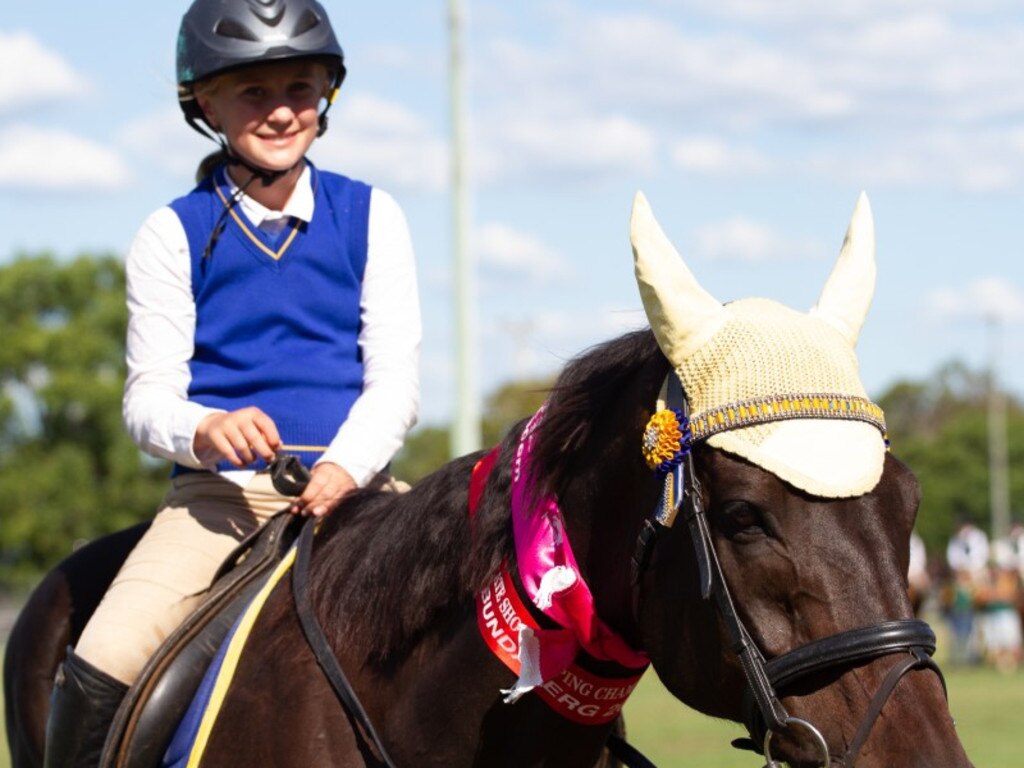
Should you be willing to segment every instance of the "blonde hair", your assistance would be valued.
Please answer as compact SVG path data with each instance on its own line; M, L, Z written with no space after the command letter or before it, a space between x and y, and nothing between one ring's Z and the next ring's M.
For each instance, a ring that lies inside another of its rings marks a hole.
M221 147L205 156L198 164L195 174L196 184L200 183L214 172L217 168L229 158L225 149ZM195 82L192 86L192 95L198 105L200 96L210 95L216 91L220 84L221 78L217 76L212 76ZM201 114L203 114L203 121L209 124L204 111L200 108ZM211 124L211 130L217 131Z
M203 158L198 165L195 176L196 184L200 183L209 176L221 165L227 161L229 156L225 150L221 148L214 151Z

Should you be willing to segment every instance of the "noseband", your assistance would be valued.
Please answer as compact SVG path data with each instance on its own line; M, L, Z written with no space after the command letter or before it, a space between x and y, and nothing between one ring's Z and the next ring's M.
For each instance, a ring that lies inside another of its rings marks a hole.
M902 677L915 668L935 671L946 691L944 676L932 657L936 648L936 637L927 623L917 619L898 619L844 631L814 641L767 661L738 615L713 544L710 526L703 506L702 491L693 466L692 452L687 452L666 478L665 499L639 532L631 564L636 608L639 617L639 587L660 533L672 527L680 510L688 527L695 552L702 598L713 599L725 627L731 648L739 660L747 682L743 706L744 723L751 738L734 741L736 746L763 752L769 768L779 768L771 753L771 741L780 731L807 731L822 755L822 765L827 768L832 764L826 740L813 724L788 714L778 693L809 677L825 672L848 669L887 655L899 656L871 702L841 764L852 768L885 704ZM669 374L666 400L686 417L687 403L677 376Z

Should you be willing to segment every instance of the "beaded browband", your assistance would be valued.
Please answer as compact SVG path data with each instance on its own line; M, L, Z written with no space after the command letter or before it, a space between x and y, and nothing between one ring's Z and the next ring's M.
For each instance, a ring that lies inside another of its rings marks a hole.
M661 473L667 473L678 464L693 444L724 431L791 419L828 419L866 422L877 428L888 447L888 438L884 413L878 405L863 397L832 394L799 394L767 396L725 405L706 410L687 419L679 410L665 406L664 388L657 410L648 423L643 440L643 454L650 468Z
M720 432L783 420L803 418L816 419L833 419L863 421L876 427L885 437L886 425L883 410L871 401L861 397L830 394L800 394L796 395L778 395L753 399L709 409L690 418L690 428L693 441L700 441Z

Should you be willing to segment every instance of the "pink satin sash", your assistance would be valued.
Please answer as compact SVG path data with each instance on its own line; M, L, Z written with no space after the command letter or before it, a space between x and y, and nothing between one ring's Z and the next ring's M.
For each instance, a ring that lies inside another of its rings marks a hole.
M538 430L547 406L542 406L524 429L513 460L511 492L511 512L520 580L531 603L558 625L559 629L524 629L519 644L522 667L519 681L508 697L513 699L535 686L554 679L570 666L581 650L598 660L614 662L630 670L643 670L650 662L645 654L632 648L596 615L592 594L581 573L566 535L563 516L556 500L552 497L538 498L531 477L531 455ZM495 455L494 451L478 466L486 472L493 466ZM483 483L474 476L477 498Z

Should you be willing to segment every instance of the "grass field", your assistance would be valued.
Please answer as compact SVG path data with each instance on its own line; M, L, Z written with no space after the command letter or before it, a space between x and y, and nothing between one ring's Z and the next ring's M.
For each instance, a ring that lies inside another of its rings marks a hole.
M746 735L741 725L705 717L683 707L664 690L654 675L649 673L625 709L629 740L660 768L757 768L764 763L749 753L740 752L730 746L731 739ZM973 763L979 768L1021 768L1024 764L1024 671L1005 676L990 669L945 669L949 690L951 710L957 722L958 732Z
M732 739L743 734L739 725L706 717L683 707L664 690L653 673L648 673L627 706L626 711L630 742L661 768L757 768L763 764L752 754L735 750L729 745ZM1006 676L988 669L947 670L952 712L958 721L958 729L969 755L977 768L1020 768L1024 763L1024 672ZM5 740L0 759L0 768L11 768Z

